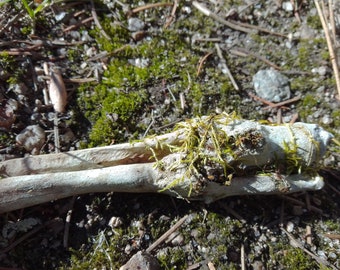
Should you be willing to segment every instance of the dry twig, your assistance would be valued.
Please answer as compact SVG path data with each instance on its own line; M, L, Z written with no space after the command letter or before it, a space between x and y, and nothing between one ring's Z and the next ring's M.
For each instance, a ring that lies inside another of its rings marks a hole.
M217 53L220 59L221 63L223 67L222 72L227 74L227 75L231 81L236 91L237 90L238 92L239 88L239 87L236 82L227 65L226 61L223 56L222 53L222 52L218 44L215 44L215 47L217 51Z
M132 15L133 13L137 13L148 9L167 6L171 6L174 4L170 3L153 3L149 4L135 8L131 10Z
M176 11L178 7L178 0L174 0L174 2L172 10L170 16L168 17L164 26L164 28L168 28L174 20L175 18Z
M211 55L212 55L212 52L208 52L208 53L204 55L204 56L200 58L199 63L197 70L196 76L197 75L198 77L201 72L202 68L202 67L207 58Z
M293 235L288 232L287 230L282 227L281 226L281 230L288 236L293 247L297 247L299 248L307 254L309 255L321 265L323 266L330 267L335 270L337 270L337 268L333 265L329 263L329 262L316 255L304 247L302 243L296 239L295 239Z
M188 216L189 215L186 215L183 217L173 226L159 238L151 245L146 249L147 254L148 253L152 252L155 248L163 242L174 232L185 222Z
M318 0L314 0L322 25L323 29L324 30L328 48L333 69L335 79L336 83L336 87L338 92L338 98L340 101L340 80L339 69L337 61L337 57L333 46L334 41L332 39L329 32L328 25L328 24L324 15L324 11L321 10Z
M232 49L231 48L230 53L238 56L245 57L250 56L255 58L265 63L271 67L272 67L277 70L281 70L281 67L278 66L274 63L270 61L264 57L261 56L247 50L243 48L238 48L236 49Z
M107 34L101 25L98 18L95 8L93 0L89 1L91 2L91 13L95 23L98 28L100 32L106 39L111 40L111 39Z
M193 1L193 6L203 13L205 15L212 18L217 21L227 26L232 29L243 32L251 34L251 33L255 33L257 32L253 30L236 24L225 20L220 17L216 14L211 11L203 5L197 2L198 1Z

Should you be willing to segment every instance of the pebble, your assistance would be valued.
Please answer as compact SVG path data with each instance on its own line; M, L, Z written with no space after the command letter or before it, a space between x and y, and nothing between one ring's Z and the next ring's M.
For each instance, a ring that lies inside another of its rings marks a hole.
M327 114L323 116L321 121L322 121L323 124L328 125L332 123L333 121L334 120L330 117L331 116Z
M267 69L265 70L261 70L256 73L253 77L253 83L255 90L256 94L260 97L269 101L275 102L279 102L290 98L291 93L290 90L289 81L287 77L283 75L279 72L273 69Z
M157 259L148 253L139 251L133 256L130 259L126 264L121 267L120 266L120 270L133 270L137 269L150 270L159 270L161 269Z
M128 19L128 30L132 32L141 31L145 27L145 23L141 20L137 18L133 18L133 17Z
M179 246L183 244L184 242L184 238L182 234L179 234L171 241L172 245L177 246Z
M294 223L290 221L288 221L286 226L286 230L291 233L292 231L293 233L294 227Z
M288 1L284 2L282 4L282 9L288 12L292 12L294 9L292 2Z
M123 223L122 219L120 217L116 217L115 216L111 217L111 218L108 223L108 227L109 226L113 229L121 226Z
M259 260L255 261L254 261L252 265L253 269L256 270L262 270L266 269L262 261L257 261Z
M21 133L16 136L16 142L20 145L24 147L27 151L32 153L33 154L39 154L41 148L45 142L45 131L38 125L30 125L32 126L27 126Z
M321 76L325 76L327 73L327 67L325 66L321 66L317 68L313 68L311 71L312 73L316 73Z

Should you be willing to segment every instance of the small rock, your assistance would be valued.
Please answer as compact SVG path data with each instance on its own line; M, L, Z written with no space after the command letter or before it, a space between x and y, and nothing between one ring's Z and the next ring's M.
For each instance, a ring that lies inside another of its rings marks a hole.
M122 219L120 217L116 217L115 216L111 217L111 218L108 223L108 227L109 226L113 229L121 226L123 223Z
M121 267L120 266L120 270L133 270L137 269L150 270L159 270L161 269L157 259L152 256L148 253L139 251L133 256L131 258L126 264Z
M258 261L254 261L252 265L254 270L263 270L265 269L264 264L260 261L256 260Z
M137 18L133 18L133 17L128 19L128 30L132 32L141 31L145 27L145 23L141 20Z
M43 129L40 126L36 125L30 125L32 126L27 126L21 133L16 136L16 142L20 145L24 147L25 149L33 154L39 154L41 148L45 142L45 133Z
M262 98L274 102L279 102L284 100L289 99L291 94L290 91L289 81L287 77L283 75L279 72L273 69L268 69L266 70L261 70L253 76L253 84L257 95Z
M327 67L325 66L321 66L317 68L313 68L312 71L311 69L312 73L316 73L321 76L325 76L327 72Z
M3 101L0 107L0 128L9 129L15 121L16 117L15 116L13 107L10 105L8 101Z
M294 227L294 223L290 221L289 221L286 226L286 230L291 233L292 231L293 233Z
M179 234L171 241L172 245L177 246L179 246L183 244L184 242L184 238L182 234Z
M292 12L294 9L292 2L288 1L284 2L282 4L282 9L288 12Z
M323 116L322 119L322 123L326 125L328 125L332 123L333 121L332 117L329 117L331 116L327 114Z

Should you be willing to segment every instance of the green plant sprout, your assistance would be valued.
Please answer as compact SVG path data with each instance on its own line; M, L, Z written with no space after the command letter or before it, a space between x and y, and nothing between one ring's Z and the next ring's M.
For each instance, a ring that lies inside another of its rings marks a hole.
M38 4L36 8L32 8L32 7L34 4L33 2L29 4L27 0L21 0L23 5L32 21L32 35L35 31L36 22L37 18L37 14L40 12L49 5L51 1L49 0L45 0L39 4Z

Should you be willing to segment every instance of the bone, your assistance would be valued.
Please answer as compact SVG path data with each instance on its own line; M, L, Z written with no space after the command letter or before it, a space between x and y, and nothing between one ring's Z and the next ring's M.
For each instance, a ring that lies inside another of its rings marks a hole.
M332 135L317 125L302 123L282 125L264 125L254 121L242 120L226 114L192 119L179 124L172 133L147 138L142 141L55 154L34 156L0 162L0 172L3 178L0 182L0 213L7 212L75 195L97 192L129 192L133 193L158 192L190 200L201 200L209 203L228 196L271 194L285 194L306 190L320 190L323 186L323 180L316 172L316 167L320 159L325 152ZM313 172L311 177L309 171Z

